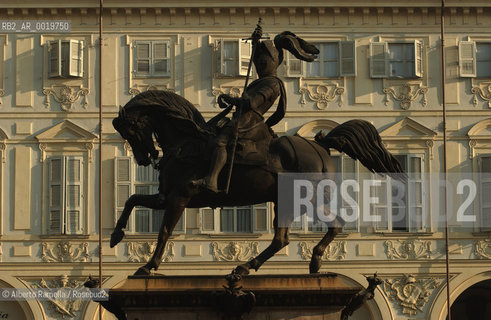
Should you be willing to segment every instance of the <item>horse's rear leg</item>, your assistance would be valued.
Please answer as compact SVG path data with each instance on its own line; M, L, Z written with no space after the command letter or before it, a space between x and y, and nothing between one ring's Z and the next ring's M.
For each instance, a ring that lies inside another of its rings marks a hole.
M239 265L234 269L234 273L241 275L245 275L249 274L249 270L252 269L258 270L262 264L268 260L289 243L289 237L288 239L289 229L287 228L275 228L275 234L273 239L270 245L256 257L244 264Z
M115 246L123 239L124 235L123 229L126 228L129 217L132 211L135 206L142 206L153 209L165 209L165 199L163 195L159 194L149 195L145 195L133 194L125 203L122 213L117 222L113 232L111 235L110 246L111 248Z
M166 244L181 216L189 200L185 198L179 197L173 198L167 201L166 209L162 223L159 230L158 241L155 249L153 254L151 258L145 266L139 268L135 273L135 275L149 275L151 270L152 269L157 270L162 261L162 257L165 249Z
M327 232L322 239L313 249L312 254L311 261L309 265L309 269L311 274L318 272L322 264L322 258L327 247L332 241L335 237L342 229L342 224L337 219L331 223Z

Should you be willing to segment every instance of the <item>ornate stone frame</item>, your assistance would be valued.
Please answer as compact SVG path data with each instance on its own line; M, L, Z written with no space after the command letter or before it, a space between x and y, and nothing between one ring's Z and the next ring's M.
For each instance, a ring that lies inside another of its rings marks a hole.
M164 34L148 33L149 34L127 35L125 44L128 48L129 61L128 68L128 94L134 96L144 91L155 89L175 92L177 85L176 71L177 61L179 59L177 53L180 46L180 37L177 35L168 35ZM133 67L134 61L133 57L134 53L134 41L139 41L144 40L150 41L155 40L168 40L171 48L170 59L170 76L153 77L137 77L133 72Z
M86 209L89 208L89 204L92 200L88 191L91 179L90 172L90 164L92 161L92 151L94 147L94 143L98 137L90 132L82 128L68 120L66 120L49 128L35 137L39 144L38 145L41 153L39 159L43 166L43 172L42 176L43 186L43 194L47 195L48 166L45 160L49 155L76 155L83 156L84 160L83 167L84 181L83 194L85 194L83 204L84 212L82 212L83 222L82 221L84 235L89 229L89 216ZM46 233L47 202L47 197L42 197L42 232Z
M96 41L96 35L67 35L65 36L44 34L40 36L40 46L43 47L43 75L42 79L43 86L42 93L45 97L45 106L47 109L51 108L52 98L60 105L61 110L68 112L75 108L74 103L81 104L85 110L88 105L87 96L89 96L91 84L90 80L93 76L92 71L89 66L89 61L91 61L91 54ZM82 40L85 42L84 55L84 76L81 78L67 78L57 79L48 77L48 64L47 60L48 48L48 43L53 40Z

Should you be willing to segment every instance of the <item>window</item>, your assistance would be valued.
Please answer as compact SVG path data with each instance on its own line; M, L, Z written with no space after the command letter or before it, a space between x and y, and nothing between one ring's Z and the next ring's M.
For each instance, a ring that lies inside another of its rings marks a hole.
M416 40L408 43L398 43L378 42L370 44L370 70L372 78L399 78L403 79L418 78L422 77L423 71L423 46L421 41Z
M151 77L166 77L170 76L170 41L134 41L134 72L136 76Z
M201 213L201 231L204 233L215 233L219 232L226 233L231 233L235 232L240 233L253 233L267 232L269 229L269 212L267 204L258 204L258 205L234 207L226 207L219 209L204 208L200 209Z
M216 58L216 72L218 76L225 77L229 77L246 76L252 52L252 46L250 42L246 42L239 40L228 40L222 39L217 41Z
M68 156L49 157L48 178L49 201L48 218L48 233L53 234L78 234L82 233L82 211L83 203L82 199L83 195L83 188L82 157Z
M335 214L340 215L342 209L346 210L346 215L351 216L354 214L352 208L341 195L340 187L342 182L349 179L356 180L358 179L358 162L348 156L342 155L336 155L331 157L334 161L336 169L336 174L335 181L337 188L336 192L337 198L337 206ZM302 215L299 221L292 222L291 232L322 232L324 233L328 231L328 225L322 221L315 221L306 215ZM343 228L343 231L350 232L355 232L359 230L359 225L358 220L351 222L346 222ZM353 188L347 188L347 192L357 203L358 192L354 192Z
M377 180L381 180L381 186L370 187L370 197L378 197L378 202L371 205L370 210L382 220L376 223L376 231L414 232L423 231L426 227L422 224L425 221L424 202L423 163L423 155L393 155L401 163L402 167L408 174L409 178L406 185L389 177L382 179L377 176Z
M335 78L341 76L355 76L356 74L355 58L356 54L354 41L340 41L336 42L327 42L313 43L320 51L317 59L312 62L306 62L296 59L291 53L287 52L285 61L287 72L287 76L292 77L297 77L304 76L308 78Z
M158 178L159 172L150 166L145 167L134 164L130 157L120 157L114 160L117 162L115 166L116 170L115 174L116 180L116 213L118 218L121 214L126 200L133 194L154 194L158 193L158 189L159 183ZM138 233L158 233L164 216L165 210L159 210L143 207L135 207L130 218L128 230ZM184 212L174 230L174 232L183 232L185 227L184 222Z
M460 41L459 46L459 62L460 76L463 77L491 78L491 42Z
M48 77L53 78L70 77L83 78L84 45L84 41L80 40L54 40L48 42Z
M480 177L480 188L479 192L480 196L480 205L481 219L480 223L481 227L481 231L491 231L491 197L487 196L491 193L491 155L481 155L478 160Z

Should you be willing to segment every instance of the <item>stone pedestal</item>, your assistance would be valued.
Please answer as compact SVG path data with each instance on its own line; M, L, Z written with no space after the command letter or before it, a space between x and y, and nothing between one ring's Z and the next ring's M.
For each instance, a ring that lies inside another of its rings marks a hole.
M353 297L364 288L347 284L342 278L332 274L318 274L316 275L259 275L245 276L237 283L232 284L222 276L156 276L146 277L132 276L119 286L109 291L110 307L122 309L127 316L127 320L144 320L173 319L188 320L245 319L250 320L285 319L340 320L341 312ZM226 314L227 309L237 311L235 315Z

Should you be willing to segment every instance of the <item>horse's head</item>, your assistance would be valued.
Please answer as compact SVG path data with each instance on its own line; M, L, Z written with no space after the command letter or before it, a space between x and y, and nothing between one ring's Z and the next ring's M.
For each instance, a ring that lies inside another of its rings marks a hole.
M153 130L149 120L148 116L140 114L136 108L131 108L131 111L125 110L125 108L120 107L119 116L113 119L113 126L130 145L133 151L133 153L138 165L146 166L158 157L158 151L155 149L153 137Z

